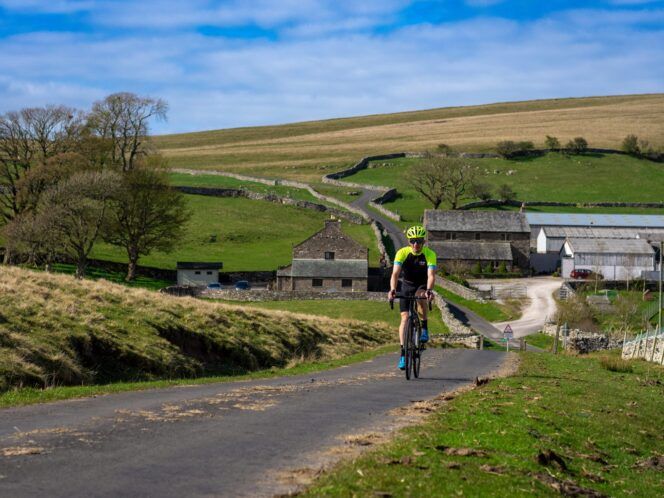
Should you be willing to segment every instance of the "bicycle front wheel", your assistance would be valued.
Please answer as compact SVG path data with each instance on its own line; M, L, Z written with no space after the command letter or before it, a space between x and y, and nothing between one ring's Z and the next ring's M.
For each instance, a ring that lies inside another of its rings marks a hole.
M419 324L413 327L413 344L412 353L413 357L412 362L413 373L415 378L419 378L420 372L421 354L421 350L419 338L421 333L420 329Z
M413 329L411 321L409 320L406 325L404 346L405 350L405 371L406 379L410 381L411 375L411 371L413 367L413 356L414 346L412 338L412 333Z

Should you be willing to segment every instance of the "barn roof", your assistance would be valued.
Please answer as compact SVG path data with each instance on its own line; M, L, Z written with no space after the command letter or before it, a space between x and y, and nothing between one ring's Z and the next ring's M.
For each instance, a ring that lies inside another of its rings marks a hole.
M631 254L650 255L654 254L654 250L650 244L645 240L641 239L634 239L580 238L568 238L566 242L568 243L574 253L609 254Z
M293 259L289 275L295 277L322 278L368 278L368 265L367 260L344 260L338 259L334 260L312 259Z
M529 224L539 226L549 225L570 226L603 227L616 227L655 228L664 228L664 215L640 215L618 214L598 214L576 213L532 213L524 213Z
M446 231L499 232L517 232L521 233L531 231L528 223L523 213L507 211L477 211L455 210L448 211L436 210L425 210L424 217L424 225L427 230Z
M482 242L436 241L428 244L436 253L439 260L476 260L499 261L512 261L513 257L510 243L506 242Z

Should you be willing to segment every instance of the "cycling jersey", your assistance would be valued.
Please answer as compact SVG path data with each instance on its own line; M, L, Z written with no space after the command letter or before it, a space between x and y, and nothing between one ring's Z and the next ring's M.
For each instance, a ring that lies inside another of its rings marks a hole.
M415 254L411 247L409 246L400 249L395 255L394 264L402 266L401 275L402 273L404 283L414 286L427 285L428 273L428 269L436 270L437 259L436 252L425 246L419 254Z

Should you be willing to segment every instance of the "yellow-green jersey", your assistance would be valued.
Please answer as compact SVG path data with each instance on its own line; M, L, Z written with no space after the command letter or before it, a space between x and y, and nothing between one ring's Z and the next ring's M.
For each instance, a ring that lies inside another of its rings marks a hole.
M429 268L435 270L437 266L437 257L435 252L427 247L423 247L421 252L416 255L411 246L400 248L396 254L394 260L394 264L402 267L401 273L404 282L410 285L419 286L427 284L428 272Z

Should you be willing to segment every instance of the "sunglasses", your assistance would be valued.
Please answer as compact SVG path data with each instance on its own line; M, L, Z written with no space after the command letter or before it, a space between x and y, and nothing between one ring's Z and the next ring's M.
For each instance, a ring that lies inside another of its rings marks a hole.
M409 243L412 244L422 244L424 243L424 239L422 238L418 238L414 239L409 239Z

